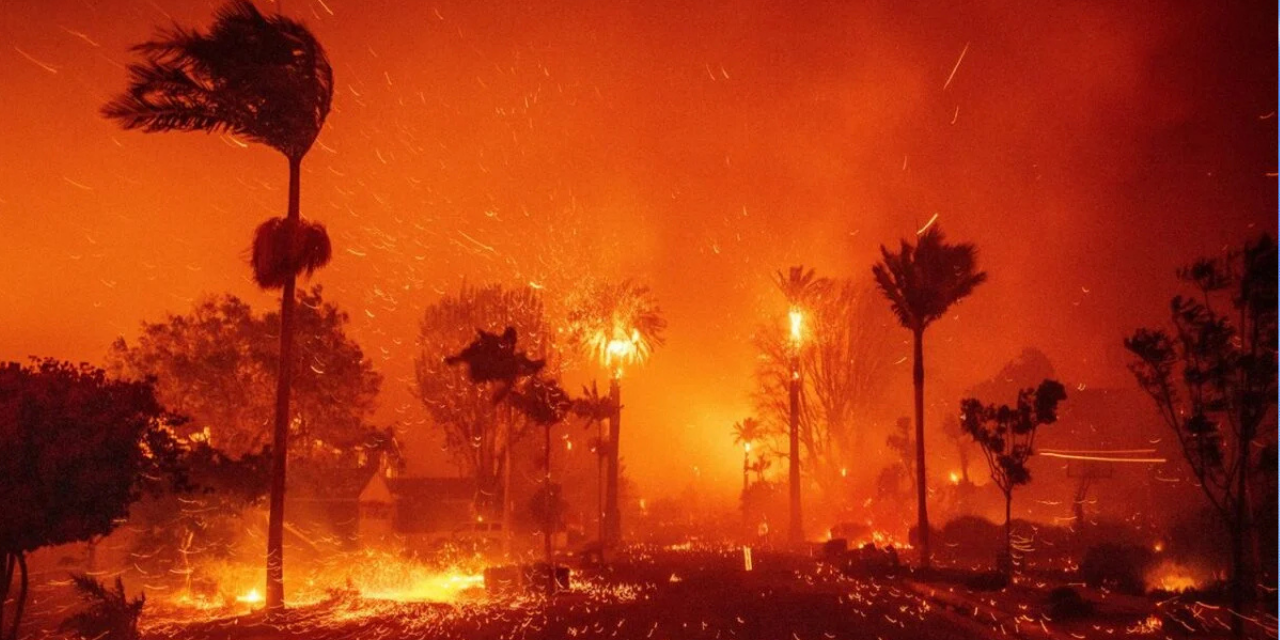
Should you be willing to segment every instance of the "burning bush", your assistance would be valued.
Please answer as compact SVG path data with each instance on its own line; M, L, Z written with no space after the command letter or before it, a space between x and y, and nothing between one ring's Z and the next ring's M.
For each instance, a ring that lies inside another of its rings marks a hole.
M1211 582L1212 577L1209 572L1191 565L1169 560L1164 560L1154 564L1146 573L1144 577L1145 584L1148 590L1172 593L1180 593L1197 590Z

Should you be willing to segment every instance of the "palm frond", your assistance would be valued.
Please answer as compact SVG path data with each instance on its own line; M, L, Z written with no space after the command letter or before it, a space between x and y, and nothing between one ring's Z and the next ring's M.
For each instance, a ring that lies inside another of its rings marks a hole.
M986 273L977 270L976 247L970 243L948 244L939 226L935 225L920 236L915 247L903 240L899 252L894 253L881 246L882 260L872 268L876 282L902 325L914 331L921 331L930 324L943 316L952 305L968 296L987 279Z
M132 48L144 57L144 63L130 66L130 86L125 94L112 100L102 111L106 117L120 121L124 126L150 132L174 130L230 131L241 137L273 147L292 159L302 158L314 142L330 110L333 86L332 68L321 45L303 24L281 15L264 16L247 0L234 0L218 10L208 34L176 26L160 31L156 38Z
M255 281L261 288L272 289L283 287L288 277L303 275L309 276L331 260L331 244L324 226L316 222L276 217L268 220L257 228L252 246L251 264Z

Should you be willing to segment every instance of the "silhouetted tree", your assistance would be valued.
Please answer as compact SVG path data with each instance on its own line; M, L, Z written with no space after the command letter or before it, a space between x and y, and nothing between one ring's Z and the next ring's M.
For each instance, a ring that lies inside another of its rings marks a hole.
M788 476L789 516L789 542L796 545L804 540L801 500L800 433L801 427L801 396L803 389L800 355L802 347L804 313L809 312L813 300L823 295L830 286L830 280L823 278L817 278L813 269L806 270L802 265L791 267L787 273L777 272L775 282L788 303L789 329L787 356L788 418L787 422L789 471Z
M929 530L926 499L927 491L925 462L923 337L925 330L954 304L972 293L976 287L986 281L986 273L977 270L975 246L969 243L948 244L939 227L935 224L919 236L915 247L904 239L897 254L881 246L882 260L871 268L877 283L901 325L911 331L913 338L913 375L917 454L916 473L918 523L921 544L920 555L922 565L928 567L930 563Z
M1030 483L1032 474L1026 464L1034 454L1034 442L1039 426L1056 422L1058 404L1066 398L1065 388L1059 381L1045 379L1036 389L1027 388L1019 391L1016 406L983 404L976 398L966 398L961 403L961 426L980 446L987 460L992 480L1003 493L1005 500L1005 550L1000 562L1000 569L1008 574L1012 569L1011 499L1014 487Z
M611 419L619 410L611 396L601 396L598 391L598 387L594 379L590 387L583 386L583 395L574 400L572 412L586 421L588 427L595 425L598 433L591 443L590 450L595 455L597 464L597 495L596 516L599 522L598 540L602 542L605 536L604 527L605 521L604 498L604 464L611 456L611 445L607 436L603 431L603 422Z
M558 501L558 490L553 492L551 482L551 428L563 420L574 404L555 379L538 375L545 365L545 361L531 359L522 351L517 351L518 335L514 327L506 327L501 335L479 330L477 337L456 355L446 358L446 365L466 364L470 381L476 384L498 383L498 392L491 398L495 404L505 401L532 423L544 428L544 480L539 494L544 501L542 514L546 517L541 522L544 535L544 547L548 569L548 594L553 593L556 585L551 538L556 521L553 517L553 493Z
M801 373L799 440L801 448L801 469L828 493L840 487L840 469L859 467L866 460L858 454L889 379L891 315L876 302L871 289L850 279L822 280L822 294L805 296L804 342L798 356ZM758 328L752 339L758 353L753 401L769 439L766 446L776 446L776 440L788 438L790 367L791 345L785 324L776 320Z
M199 300L188 314L167 316L162 322L144 322L136 342L117 338L107 356L107 368L114 376L135 379L155 377L157 396L166 407L190 419L176 432L183 437L203 441L232 458L260 451L266 444L275 397L268 383L278 371L280 319L279 313L256 314L237 297L226 294ZM373 453L386 434L370 425L382 379L360 347L347 333L349 315L324 299L322 289L318 286L299 292L295 323L299 335L294 347L298 358L291 384L290 438L299 444L290 450L290 463L354 466L361 453Z
M289 162L288 216L268 220L256 230L252 251L253 278L264 289L282 289L280 350L273 444L273 472L267 550L267 609L272 612L283 607L283 518L286 462L288 445L290 376L293 372L294 296L296 276L313 272L328 263L332 252L325 227L300 218L300 165L316 139L329 112L333 90L333 73L325 52L313 34L299 22L280 15L264 16L247 0L233 0L218 11L208 34L175 26L159 33L157 39L133 47L145 59L128 67L130 88L105 106L102 113L127 128L153 132L182 131L227 131L278 150Z
M475 479L481 495L478 506L484 506L494 497L503 494L504 525L509 526L511 497L505 484L510 475L509 456L512 445L524 435L529 422L504 403L495 403L491 386L475 384L471 380L497 380L496 384L506 388L505 373L486 371L482 362L473 379L469 369L448 364L447 359L467 347L481 330L493 336L492 340L501 343L504 330L509 327L517 332L527 353L546 362L544 369L552 375L559 371L559 364L544 318L541 296L532 288L506 289L498 285L479 287L464 285L456 295L447 295L429 306L424 313L419 332L420 351L415 361L416 390L431 419L431 426L443 432L445 448L466 474Z
M666 322L649 287L629 279L614 283L592 282L583 287L568 299L568 342L578 353L595 360L610 373L610 395L615 411L611 419L606 476L605 543L617 543L621 538L620 481L621 476L620 441L621 398L620 383L624 366L647 360L653 350L663 344Z
M517 388L509 396L510 402L520 413L544 430L543 464L544 480L535 500L535 504L541 504L539 521L544 534L544 551L548 569L547 594L554 593L556 585L552 538L553 532L562 526L563 504L560 487L552 482L551 466L552 446L551 434L553 427L563 421L573 407L573 402L556 380L530 373L520 373L530 369L527 357L520 353L515 353L509 356L505 354L489 359L490 363L515 371L514 377L508 378ZM529 378L521 385L517 380L522 374Z
M27 553L42 547L83 541L110 533L127 516L129 507L146 490L155 490L163 477L182 483L176 444L162 423L178 421L162 409L149 382L111 381L102 369L51 360L34 360L28 367L12 362L0 364L0 484L0 553L4 572L0 580L0 637L4 637L3 612L16 571L18 586L9 640L16 640L28 590Z
M1238 637L1244 634L1243 619L1254 600L1256 537L1251 493L1259 475L1275 477L1275 466L1261 467L1262 441L1275 441L1277 383L1277 251L1273 239L1265 235L1221 256L1201 259L1177 272L1178 278L1193 289L1193 296L1175 296L1171 302L1172 332L1161 329L1139 329L1123 343L1136 359L1129 365L1141 386L1155 401L1163 419L1177 435L1185 457L1209 502L1232 535L1232 630Z

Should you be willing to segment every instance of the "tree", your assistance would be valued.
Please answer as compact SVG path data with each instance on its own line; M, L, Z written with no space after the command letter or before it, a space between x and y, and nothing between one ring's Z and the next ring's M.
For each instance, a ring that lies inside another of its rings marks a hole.
M548 567L547 594L553 594L556 584L551 537L558 520L559 490L551 483L551 429L563 420L574 405L557 380L539 375L546 361L530 359L524 352L516 351L518 335L513 327L508 326L500 336L479 329L476 339L465 347L459 354L446 358L446 365L466 364L470 381L476 384L498 383L499 387L492 400L496 404L505 400L517 411L531 422L544 428L544 481L534 501L543 531L545 556Z
M1012 570L1011 500L1014 487L1030 483L1031 475L1027 463L1034 454L1034 442L1039 426L1056 422L1058 404L1066 398L1065 387L1058 381L1046 379L1035 389L1028 388L1019 391L1015 407L984 404L976 398L966 398L961 403L961 426L981 448L987 460L992 480L1005 496L1005 526L1006 542L1004 554L1000 560L1000 567L1006 574Z
M270 443L267 439L274 400L268 381L278 376L280 317L278 313L255 314L248 305L233 295L210 296L195 303L188 315L170 315L160 322L143 322L136 342L117 339L107 355L107 368L114 376L135 379L155 378L157 396L166 407L190 419L176 431L183 438L205 442L232 459L259 452ZM301 291L295 321L298 331L290 410L290 437L300 445L290 451L290 462L319 466L329 464L354 465L356 457L384 435L370 424L382 379L357 343L347 335L348 315L324 298L321 286Z
M647 360L654 349L664 344L663 333L667 325L655 298L648 287L628 279L615 283L589 283L569 299L568 340L578 354L595 360L611 374L610 399L615 410L611 418L607 466L605 518L605 543L613 544L621 541L621 512L619 506L621 467L620 459L621 379L624 366L641 363Z
M799 441L801 448L801 468L828 493L840 485L840 470L863 464L858 455L888 380L891 346L889 339L889 312L876 303L870 288L851 279L824 280L825 295L807 297L808 329L800 354ZM777 319L758 328L752 340L758 352L753 402L769 441L788 437L791 344L784 324Z
M800 418L802 385L800 360L803 316L813 299L820 297L829 287L829 280L816 278L814 269L807 270L802 265L791 268L787 274L780 271L776 273L776 283L786 299L789 306L788 372L787 376L788 398L788 449L789 471L788 479L789 507L789 543L798 544L803 541L803 525L801 508L800 429Z
M1261 476L1274 477L1274 467L1264 468L1259 460L1267 442L1275 442L1275 403L1277 391L1277 253L1274 241L1265 235L1246 243L1243 250L1231 250L1217 257L1201 259L1177 271L1177 278L1194 290L1192 296L1175 295L1170 305L1172 330L1141 328L1123 342L1134 357L1130 367L1142 388L1153 398L1164 421L1177 434L1184 456L1210 504L1231 534L1233 631L1238 637L1244 634L1243 618L1254 601L1256 539L1251 485Z
M611 445L603 429L604 422L611 419L619 410L611 396L601 396L598 391L598 386L594 380L589 388L584 385L582 395L573 402L572 413L584 419L588 427L595 424L597 432L596 437L592 439L590 449L595 456L597 465L596 492L597 496L596 515L598 519L598 541L603 541L605 537L604 524L605 526L604 464L611 456Z
M4 517L0 519L0 552L4 572L0 582L0 637L4 637L3 608L17 570L19 582L9 640L16 640L28 589L26 554L40 547L84 541L110 533L128 514L129 505L164 478L182 483L175 442L164 425L179 420L161 408L150 382L112 381L102 369L45 359L24 366L14 362L0 364L0 479L0 505L4 505Z
M133 47L145 60L129 65L129 89L103 107L102 114L127 128L152 132L185 131L228 132L275 149L287 158L289 170L288 216L270 219L257 228L252 249L253 279L264 289L282 289L280 351L273 435L273 470L267 549L267 609L275 612L283 607L283 513L289 426L290 375L293 371L294 292L297 275L312 273L329 262L332 248L324 226L300 219L300 169L303 158L315 142L330 109L333 90L332 69L325 52L313 34L299 22L280 15L264 16L247 0L233 0L218 11L208 34L175 26L159 33L156 39Z
M475 370L478 378L470 378L471 371L450 365L446 360L468 345L482 330L501 343L501 333L510 326L521 338L526 352L545 362L549 372L559 371L559 364L544 317L541 297L534 288L506 289L497 284L478 288L464 284L456 295L445 296L427 308L420 326L419 339L420 351L415 361L416 390L431 419L431 425L444 435L444 446L466 475L475 479L478 487L477 506L484 508L501 494L504 526L508 531L511 525L510 458L513 444L524 435L528 422L503 403L495 403L490 389L472 382L503 378L511 372ZM509 345L514 350L514 334ZM494 348L507 348L499 343Z
M523 415L544 430L543 464L544 478L540 489L535 498L535 516L543 529L545 559L548 566L547 594L553 594L557 585L552 542L553 532L562 525L563 509L560 487L553 483L551 467L552 445L551 432L554 426L562 422L573 407L573 402L556 380L531 373L526 381L509 396L512 405ZM520 367L520 357L511 358L517 372L529 369Z
M921 546L920 555L922 566L930 566L929 530L926 499L927 491L925 462L923 337L925 330L954 304L971 294L976 287L987 280L986 273L976 270L976 248L970 243L948 244L939 227L935 224L919 236L915 247L903 240L897 254L881 246L882 260L871 268L878 286L890 303L890 307L901 325L913 334L913 378L916 427L916 477L918 522Z
M743 446L742 489L741 494L744 524L744 531L748 515L746 501L747 493L749 489L750 454L752 446L763 437L764 431L760 422L754 418L749 417L734 424L732 430L735 443Z

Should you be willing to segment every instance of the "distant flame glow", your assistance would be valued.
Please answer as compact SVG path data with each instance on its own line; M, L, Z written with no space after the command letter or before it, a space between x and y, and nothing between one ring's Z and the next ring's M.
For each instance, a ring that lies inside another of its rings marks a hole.
M793 344L798 345L802 340L802 333L803 313L797 308L793 308L789 311L790 331L790 339Z
M263 597L256 588L251 588L248 592L235 598L237 602L252 604L261 603L264 599Z
M1166 560L1157 564L1145 577L1146 586L1150 590L1159 590L1176 593L1191 591L1197 589L1208 580L1208 576L1192 567L1175 562Z

